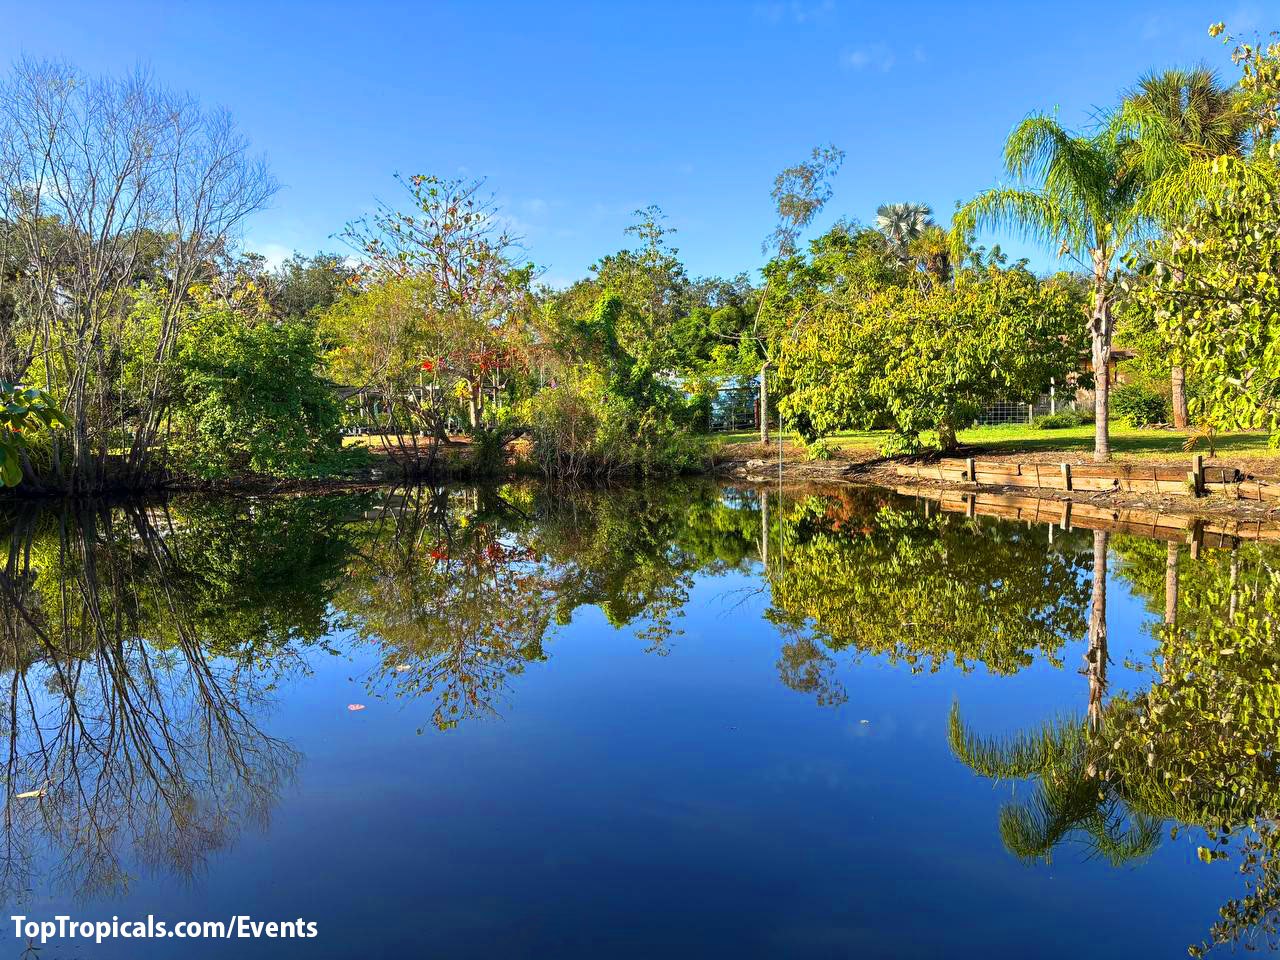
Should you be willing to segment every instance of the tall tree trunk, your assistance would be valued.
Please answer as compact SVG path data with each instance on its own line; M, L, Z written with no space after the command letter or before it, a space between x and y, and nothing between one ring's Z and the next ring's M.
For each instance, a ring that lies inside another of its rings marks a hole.
M1172 394L1171 403L1173 424L1175 428L1184 429L1189 425L1188 409L1185 388L1185 369L1180 365L1173 365L1171 372L1171 386Z
M470 384L469 401L469 420L472 431L474 431L479 427L480 415L479 386L474 383Z
M767 360L761 365L758 397L759 419L759 435L761 444L768 444L770 437L769 433L768 410L767 372L769 364Z
M759 550L761 561L765 569L766 577L768 572L769 525L768 502L768 492L763 489L757 492L761 519L761 530Z
M1171 370L1171 402L1173 423L1175 428L1183 429L1189 425L1188 409L1185 388L1185 368L1180 364L1175 364ZM1181 284L1185 274L1181 269L1174 269L1174 284ZM1180 241L1174 241L1174 251L1181 247Z
M1109 372L1111 352L1112 321L1107 293L1109 263L1104 250L1095 250L1093 254L1094 269L1093 286L1094 302L1090 325L1093 371L1095 379L1095 440L1094 461L1103 462L1110 460L1109 427Z
M1178 560L1180 548L1178 542L1169 542L1167 550L1165 588L1165 601L1164 624L1168 631L1176 625L1179 581L1178 574Z
M1091 729L1096 730L1101 726L1103 703L1107 686L1107 668L1108 662L1106 612L1106 589L1108 533L1097 529L1094 533L1094 563L1088 644L1085 660L1089 686L1088 722Z

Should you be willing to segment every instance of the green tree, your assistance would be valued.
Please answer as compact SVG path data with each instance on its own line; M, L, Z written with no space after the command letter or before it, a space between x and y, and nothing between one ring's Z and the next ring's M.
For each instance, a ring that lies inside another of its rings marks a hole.
M1236 89L1223 86L1212 71L1203 66L1189 70L1174 69L1145 76L1127 96L1122 109L1140 131L1135 149L1138 162L1156 166L1155 175L1160 176L1223 156L1241 156L1245 148L1249 119ZM1172 415L1174 427L1185 428L1189 423L1185 369L1180 361L1169 362L1164 351L1156 351L1169 365Z
M754 358L758 371L758 410L760 443L769 443L769 408L768 375L786 326L786 294L777 290L778 279L789 275L798 252L800 236L818 215L832 196L831 180L838 172L845 156L844 151L830 144L812 149L809 159L780 171L775 180L771 194L777 214L776 228L763 243L764 253L774 252L774 259L765 268L765 283L751 329L739 337L740 356Z
M917 446L924 431L936 431L942 449L954 447L957 429L970 422L986 404L1001 398L1028 402L1073 369L1080 350L1082 304L1070 285L1039 281L1025 269L964 271L953 285L936 284L924 290L911 286L889 286L860 297L836 293L815 299L807 309L808 316L782 348L778 370L792 390L782 403L788 415L820 434L849 426L870 427L886 417L908 446Z
M320 376L323 356L312 326L298 321L277 321L268 316L247 316L245 310L211 303L191 319L178 346L181 392L172 415L179 439L174 451L182 466L205 479L232 477L247 472L270 476L294 477L309 475L333 459L340 448L340 410L334 389Z
M1110 458L1108 414L1108 371L1112 348L1115 271L1120 256L1135 242L1148 219L1142 204L1145 182L1141 171L1130 163L1132 137L1108 121L1090 134L1076 134L1062 127L1052 115L1032 115L1017 126L1005 145L1005 164L1010 174L1024 185L993 188L963 205L953 218L952 239L958 256L978 225L1016 228L1079 260L1091 278L1092 303L1088 318L1095 392L1095 460L1104 461Z
M274 272L270 301L273 307L282 317L289 319L301 319L315 316L337 302L356 279L356 271L346 263L344 258L336 254L320 252L309 257L295 253Z
M1156 261L1150 281L1135 288L1133 297L1152 314L1158 332L1185 362L1187 372L1198 386L1197 409L1205 423L1219 429L1267 428L1273 444L1280 443L1280 355L1276 349L1275 331L1280 323L1280 288L1274 266L1280 261L1280 215L1272 189L1249 174L1244 163L1225 163L1221 169L1220 195L1192 215L1185 226L1172 230L1165 257Z
M446 371L454 383L460 384L467 404L469 424L474 432L485 427L486 398L497 395L504 372L523 366L526 359L527 329L533 304L530 286L535 272L532 264L518 264L519 243L503 226L495 200L484 192L484 181L418 175L397 179L409 195L412 213L381 203L372 215L349 223L341 234L365 259L362 274L373 282L388 279L425 278L439 328L449 330L444 354L431 359L436 370Z

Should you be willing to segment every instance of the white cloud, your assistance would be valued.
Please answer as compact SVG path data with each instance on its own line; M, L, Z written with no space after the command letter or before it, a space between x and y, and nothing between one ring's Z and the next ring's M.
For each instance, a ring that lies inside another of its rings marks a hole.
M786 18L798 24L813 22L824 17L835 10L835 0L816 0L816 2L803 2L803 0L775 0L775 2L761 2L754 5L754 15L771 23L778 23Z
M897 62L896 54L884 43L877 43L855 49L844 54L841 59L842 65L848 69L859 70L876 70L882 72L888 72ZM916 55L921 58L924 53L917 48Z
M283 262L294 255L294 248L275 243L258 243L251 240L246 240L243 246L246 251L259 254L264 257L267 265L273 270L279 268Z

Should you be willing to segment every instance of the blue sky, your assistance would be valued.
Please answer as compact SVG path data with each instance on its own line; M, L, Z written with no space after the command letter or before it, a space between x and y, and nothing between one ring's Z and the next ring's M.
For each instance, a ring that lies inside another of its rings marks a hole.
M879 202L925 201L945 220L955 203L1000 179L1000 147L1010 127L1031 110L1057 108L1067 123L1085 122L1148 69L1205 61L1233 77L1227 51L1205 31L1220 18L1234 31L1280 27L1265 3L1094 2L1050 3L862 2L855 0L745 0L741 3L352 3L0 2L0 56L6 63L21 53L65 59L91 72L117 72L144 63L167 83L230 109L283 184L271 207L247 224L245 245L273 256L342 247L331 235L379 198L398 198L392 172L485 176L549 282L560 284L582 274L597 257L623 246L632 210L651 203L662 205L691 274L731 274L760 266L760 241L773 225L768 190L777 171L828 140L848 151L826 221L845 214L869 222ZM1014 242L1006 247L1045 269L1052 261L1040 250Z

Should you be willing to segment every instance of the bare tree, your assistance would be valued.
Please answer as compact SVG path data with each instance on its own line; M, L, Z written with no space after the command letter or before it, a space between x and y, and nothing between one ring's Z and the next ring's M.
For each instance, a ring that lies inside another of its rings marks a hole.
M0 87L0 213L11 254L21 265L24 290L18 334L25 345L24 368L13 372L50 390L69 416L71 428L53 443L50 467L56 485L69 492L92 491L113 484L139 484L153 466L153 448L173 397L170 364L191 285L200 280L249 214L262 209L277 188L263 161L250 156L248 144L225 112L204 109L190 97L166 90L144 71L124 78L87 78L69 65L22 59ZM151 279L156 321L143 330L133 309L138 282ZM137 369L133 377L122 376L127 360ZM113 460L112 450L128 450Z

